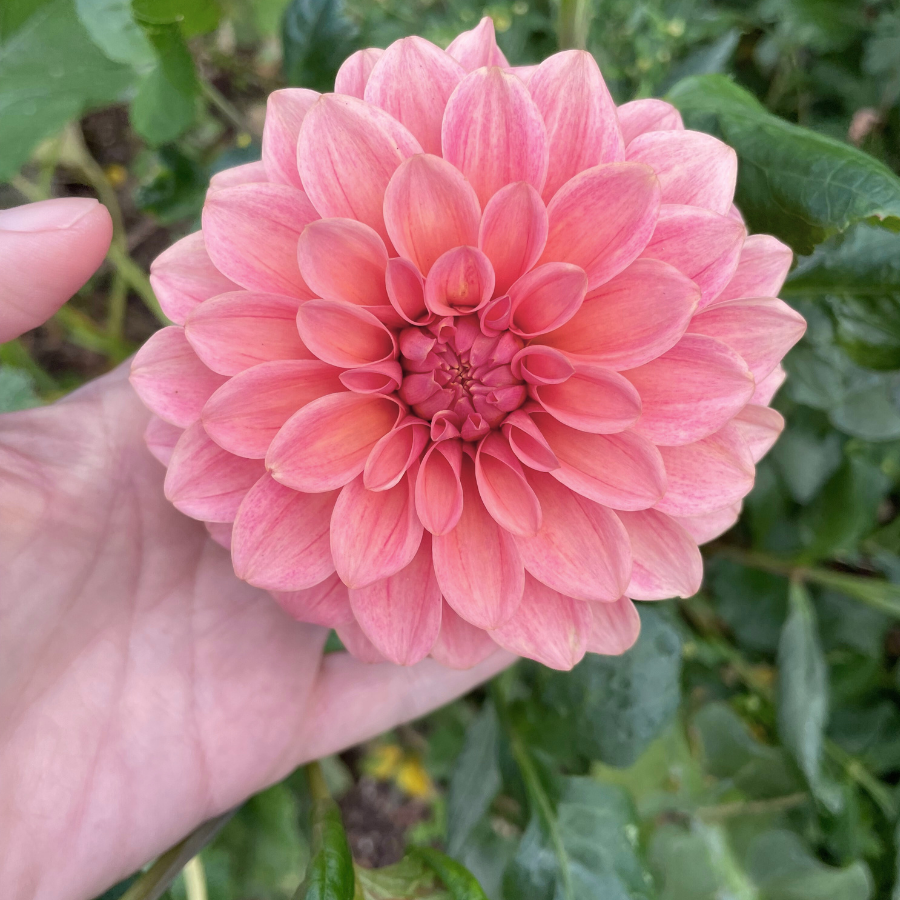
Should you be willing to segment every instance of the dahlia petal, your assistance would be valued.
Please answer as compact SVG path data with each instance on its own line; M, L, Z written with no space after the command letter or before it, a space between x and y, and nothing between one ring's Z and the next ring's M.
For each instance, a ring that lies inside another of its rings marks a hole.
M293 415L280 430L271 443L266 458L267 467L274 478L283 484L301 491L328 491L345 485L362 473L367 457L379 439L395 427L400 411L396 400L383 395L346 392L324 396L308 404Z
M527 86L531 77L532 77L539 67L538 63L533 65L511 66L507 70L518 76Z
M499 189L513 182L526 181L541 191L547 174L548 152L547 135L541 114L521 80L497 67L472 71L460 83L450 98L444 114L442 133L443 157L461 171L472 185L483 208Z
M202 215L202 226L208 252L216 267L236 283L248 290L307 298L314 296L301 276L296 257L297 241L305 226L319 217L306 195L301 190L285 185L267 183L241 185L216 191L207 196Z
M360 393L373 393L390 394L395 392L400 386L403 379L403 372L399 363L395 360L387 360L381 362L346 370L340 374L340 380L346 389Z
M480 250L470 246L459 246L444 253L433 265L425 281L425 302L428 309L438 316L468 315L484 307L491 299L494 289L494 274L490 262Z
M348 95L360 99L364 99L365 89L375 65L385 51L380 48L367 48L355 52L342 63L336 75L335 82L335 93Z
M631 579L625 591L626 596L639 600L658 600L676 597L690 597L699 590L703 575L703 563L697 544L686 530L676 520L653 509L632 512L618 512L618 517L626 528L630 540L633 562Z
M642 99L629 102L619 107L617 113L620 126L626 147L638 136L648 132L671 131L679 131L684 129L682 118L678 110L667 102L656 99Z
M660 182L663 204L680 204L706 208L723 215L727 214L732 204L737 176L737 155L731 147L712 136L694 131L661 132L653 131L638 136L628 144L627 160L646 164L653 168Z
M526 182L522 181L507 185L499 190L486 205L480 225L478 245L490 261L495 272L495 294L502 295L522 276L532 268L542 253L548 236L549 222L547 211L538 191Z
M531 386L530 393L548 413L561 422L581 431L597 434L613 434L621 432L633 425L641 415L641 397L632 384L620 374L608 369L588 363L575 363L572 377L560 383Z
M440 633L431 651L431 655L439 664L452 669L469 669L486 659L499 648L484 630L475 627L459 616L446 602L442 600L442 612Z
M658 445L678 445L692 443L717 431L749 402L755 388L753 377L743 359L727 345L715 339L690 334L684 336L676 346L650 363L622 373L638 391L642 404L642 415L633 430Z
M568 50L556 54L543 61L528 79L528 88L545 122L549 147L549 162L547 179L543 189L543 199L547 203L562 185L581 172L596 165L623 161L625 157L624 145L614 103L593 56L582 50Z
M634 368L649 362L674 346L684 333L700 298L700 292L696 285L674 267L658 260L638 259L617 276L590 293L571 320L552 332L536 338L537 343L557 348L570 356L618 370Z
M584 269L588 277L588 289L592 290L616 276L639 256L654 232L660 204L660 187L653 170L646 166L634 163L616 163L594 167L577 175L559 189L548 206L549 234L540 262L557 261L572 263Z
M388 254L383 241L372 228L352 219L333 218L319 220L307 226L300 238L297 249L298 262L304 278L318 298L369 307L389 304L385 283L385 271L388 261Z
M324 95L309 111L301 128L298 145L299 171L309 198L322 217L352 218L372 227L387 244L388 238L383 215L384 193L391 176L404 159L421 152L421 148L413 136L387 113L353 97L342 95Z
M237 291L211 298L194 308L185 320L185 336L201 360L211 369L220 374L230 376L262 363L280 359L312 359L313 355L304 346L296 328L297 299L271 294Z
M757 381L756 388L750 402L759 405L769 405L778 389L782 386L787 376L785 369L779 363L771 373L762 379Z
M369 365L395 358L397 350L396 341L391 331L382 324L371 312L348 303L329 300L311 300L301 305L297 313L297 325L301 338L305 344L317 357L325 362L344 368Z
M668 482L668 487L665 495L655 508L664 513L675 516L694 516L714 511L733 504L744 497L753 486L755 467L747 444L738 428L729 422L716 433L694 443L682 446L658 448L664 460Z
M225 523L205 522L205 526L212 540L217 544L230 552L232 542L233 526L232 522Z
M509 65L505 57L497 45L493 20L485 15L474 29L461 33L451 42L446 51L451 57L461 64L466 72L471 72L485 66L497 66L505 68Z
M186 428L198 419L205 402L226 379L205 366L188 342L181 327L171 326L155 332L140 349L132 362L129 380L144 404L159 417L180 428Z
M529 414L521 409L516 409L503 421L502 430L517 458L528 467L537 471L548 472L560 467L559 461L538 427Z
M578 494L548 475L541 473L530 473L529 480L540 503L543 519L540 530L532 537L517 536L515 540L526 570L539 581L563 595L585 601L611 601L621 596L631 576L631 557L627 532L615 514L605 507Z
M181 436L173 451L165 481L165 497L182 513L198 520L212 522L232 522L244 497L250 489L266 473L262 461L242 458L225 451L208 436L200 422L195 422Z
M420 457L429 437L429 425L424 420L409 416L376 443L366 460L364 471L364 486L371 491L381 491L392 487L398 483L404 474Z
M461 475L464 498L462 514L455 528L446 534L435 537L433 541L433 557L435 573L443 596L459 615L475 626L486 629L497 628L513 616L520 602L524 585L524 570L512 536L496 523L481 501L471 460L464 457Z
M238 577L257 587L273 591L292 592L314 587L330 576L335 570L330 551L329 536L331 515L339 492L302 493L284 486L265 473L250 490L242 502L235 519L232 543L232 560Z
M670 517L683 527L700 546L722 535L735 525L740 515L742 503L739 501L731 505L712 512L688 517Z
M435 316L427 309L425 302L425 281L415 266L407 260L397 257L389 260L385 276L386 288L392 307L406 323L422 325L430 323Z
M577 313L586 295L588 279L584 271L577 266L567 263L546 263L522 275L508 290L511 303L511 331L525 338L535 337L557 329L571 319Z
M768 453L784 429L785 422L783 416L775 410L768 407L751 403L738 413L733 420L733 424L737 427L746 442L753 460L755 464Z
M202 419L204 427L213 440L226 450L239 456L263 460L271 442L284 424L295 412L317 398L340 391L339 370L317 360L279 360L261 364L236 375L211 396L202 409Z
M520 463L510 448L507 439L497 432L491 432L479 444L475 459L475 476L480 496L486 509L498 524L512 534L523 536L534 536L541 526L541 508L536 495L528 483Z
M500 627L490 632L492 639L503 648L517 654L537 661L553 669L569 671L585 656L593 620L590 606L582 601L567 597L549 588L526 573L522 600L515 614Z
M621 655L631 648L637 640L640 632L641 622L639 614L635 606L628 597L623 596L614 603L591 603L593 619L591 632L587 642L587 651L604 655Z
M463 511L463 493L461 480L462 448L460 440L448 439L431 445L423 458L417 477L415 496L418 515L425 528L435 536L449 533L457 524Z
M164 466L168 466L174 448L183 430L152 414L145 429L144 438L150 453Z
M563 484L585 497L613 509L638 510L657 505L666 490L666 472L660 452L652 443L630 431L619 434L605 435L586 433L564 424L545 413L531 413L561 465L549 473Z
M391 662L400 665L413 665L428 655L437 640L441 627L442 600L432 564L430 536L425 535L416 555L406 567L392 575L365 587L350 590L350 602L357 622L381 655Z
M790 269L793 258L791 249L772 236L763 234L749 235L743 243L737 268L732 278L717 298L716 303L734 299L740 299L764 297L777 297Z
M273 592L273 596L288 615L299 621L332 628L354 621L347 587L341 581L337 574L333 573L317 585L300 591L284 592Z
M303 119L308 111L321 95L315 91L299 88L290 88L273 91L267 99L266 114L262 138L262 161L268 181L303 188L298 168L297 153L298 138Z
M715 300L734 274L746 232L742 224L734 219L695 207L664 204L661 208L654 233L641 255L646 258L658 259L671 264L696 283L701 291L700 310Z
M531 343L515 354L510 365L513 376L522 378L526 382L533 385L558 384L566 381L575 374L575 366L564 354L553 348Z
M695 316L688 327L688 331L693 334L703 334L725 342L742 356L757 380L761 380L770 374L785 355L802 337L806 329L806 320L780 299L770 298L756 298L724 302Z
M455 59L430 42L420 37L413 36L401 39L390 45L373 68L365 89L365 98L367 102L383 109L407 128L428 154L441 154L441 128L444 111L450 95L467 73Z
M265 167L260 160L242 165L228 168L215 173L210 177L209 191L219 190L223 188L246 184L260 183L275 180L269 178Z
M386 661L362 630L360 626L355 620L338 626L334 629L346 649L353 657L364 663L373 664L381 663Z
M208 298L237 289L240 287L222 274L214 265L207 252L203 232L195 232L179 240L158 256L151 265L149 279L162 309L166 316L175 324L183 324L188 313L197 305Z

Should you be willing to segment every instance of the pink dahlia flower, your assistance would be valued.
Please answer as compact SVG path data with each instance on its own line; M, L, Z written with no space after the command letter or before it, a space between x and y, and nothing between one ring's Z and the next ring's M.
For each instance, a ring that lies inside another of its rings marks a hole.
M176 324L155 334L133 361L132 383L155 416L146 433L151 451L168 466L165 491L178 510L205 522L215 540L230 549L237 576L272 593L292 617L335 628L350 651L363 659L411 664L428 655L451 667L470 667L500 646L558 668L570 668L587 652L621 653L636 640L640 621L633 602L692 595L701 584L700 544L730 528L754 480L754 464L772 446L784 423L768 404L785 375L778 362L804 332L805 320L776 297L792 260L789 249L768 235L749 236L732 202L737 167L735 152L711 136L686 130L674 107L651 99L615 106L591 55L569 50L525 70L508 66L486 18L443 50L417 36L353 55L341 68L332 95L299 89L277 91L269 98L261 161L218 174L208 192L200 232L182 239L155 261L151 278L165 312Z

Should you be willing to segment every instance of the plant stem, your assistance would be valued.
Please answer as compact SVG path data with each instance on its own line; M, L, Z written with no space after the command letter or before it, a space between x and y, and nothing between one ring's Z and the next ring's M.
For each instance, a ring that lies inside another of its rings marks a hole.
M558 45L560 50L574 49L585 50L590 23L593 14L592 0L560 0L557 22Z
M201 859L198 854L192 858L185 866L183 870L187 900L208 900L207 884L205 874L205 870Z
M318 761L314 761L307 764L306 771L311 796L314 801L320 801L332 799L321 767Z
M121 341L123 335L128 286L120 271L116 269L109 292L106 328L106 333L113 341Z
M255 132L248 121L234 105L213 85L204 78L199 78L199 82L202 92L212 105L216 107L238 132L259 139L260 135Z
M809 794L804 792L798 792L793 794L763 800L751 801L738 801L731 803L697 808L694 813L702 819L713 820L723 819L743 815L762 815L789 810L805 804L811 799Z

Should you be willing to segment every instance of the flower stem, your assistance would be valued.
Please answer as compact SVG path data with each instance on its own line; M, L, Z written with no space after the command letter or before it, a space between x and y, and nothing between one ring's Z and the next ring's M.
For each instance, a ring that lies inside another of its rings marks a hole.
M593 7L592 0L560 0L557 22L558 45L560 50L575 49L582 50L586 49L590 23L593 16Z

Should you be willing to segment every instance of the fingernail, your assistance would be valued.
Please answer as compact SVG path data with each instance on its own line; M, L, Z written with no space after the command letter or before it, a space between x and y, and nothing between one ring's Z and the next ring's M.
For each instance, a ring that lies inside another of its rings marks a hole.
M7 209L0 210L0 231L27 233L34 233L46 231L64 230L73 226L100 204L93 198L60 198L41 201Z

